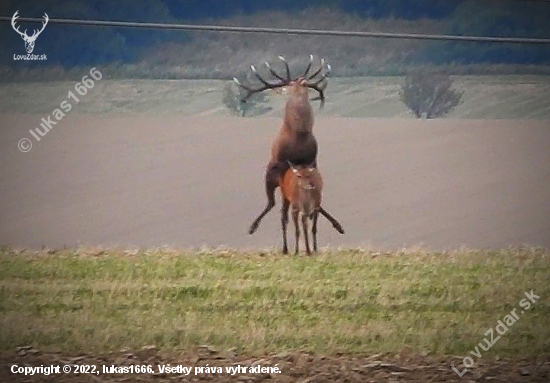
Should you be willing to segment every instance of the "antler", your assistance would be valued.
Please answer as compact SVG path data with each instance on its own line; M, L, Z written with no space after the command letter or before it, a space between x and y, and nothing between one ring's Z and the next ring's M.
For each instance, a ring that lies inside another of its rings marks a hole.
M270 65L267 61L265 63L266 67L271 74L279 80L279 82L271 83L265 80L257 71L254 65L251 65L251 69L256 78L264 85L258 88L253 88L249 86L242 84L238 79L234 77L233 81L247 92L244 98L241 99L241 102L245 102L249 99L252 94L261 92L268 89L273 89L283 87L289 84L292 80L290 76L290 70L289 66L284 57L280 56L278 58L285 64L286 74L286 78L284 78L272 69Z
M40 31L38 31L34 30L34 32L32 36L29 38L33 39L32 38L36 39L41 32L43 31L49 20L49 18L47 14L45 12L45 16L43 16L44 20L43 25Z
M26 34L26 29L23 33L19 31L19 27L16 27L15 23L18 18L19 18L18 13L18 11L16 11L12 18L11 22L12 28L24 38L27 37L28 39L28 36Z
M310 60L307 67L306 68L303 75L300 77L307 78L308 73L311 68L312 64L313 64L313 59L314 57L311 53L310 56Z
M285 64L286 78L277 73L266 60L265 65L267 69L279 82L271 83L265 80L258 72L255 66L251 64L251 70L254 75L263 85L258 88L252 88L251 86L242 84L237 78L232 78L235 83L246 91L245 97L241 98L241 102L246 102L254 93L258 93L268 89L280 88L288 85L292 82L301 79L305 80L303 84L307 87L316 90L320 95L311 100L321 100L321 108L324 104L325 99L324 95L324 91L327 85L326 77L331 73L331 66L326 63L325 59L321 58L319 68L309 75L314 60L314 56L310 54L310 60L302 76L292 79L290 75L290 69L288 63L283 56L277 57ZM321 76L317 79L315 78L321 74Z
M319 93L319 96L312 99L312 100L321 100L321 107L323 107L325 102L324 91L328 83L327 84L326 77L330 74L331 70L330 64L326 63L325 59L321 58L319 68L312 74L306 78L307 73L308 73L312 63L312 56L310 56L310 63L307 68L304 74L306 81L305 86L315 90ZM319 79L309 82L321 73L325 68L325 70Z

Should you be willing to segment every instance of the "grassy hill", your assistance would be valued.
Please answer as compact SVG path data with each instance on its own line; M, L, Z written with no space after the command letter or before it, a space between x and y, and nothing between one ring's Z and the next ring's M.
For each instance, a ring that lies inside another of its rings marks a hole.
M0 308L3 313L0 323L0 352L28 344L41 349L87 352L116 350L122 347L138 348L151 343L164 350L185 349L205 343L222 350L234 347L240 351L253 354L297 349L319 353L397 353L408 350L414 353L428 352L433 355L465 355L474 349L485 332L516 308L520 318L488 355L543 355L549 352L547 317L549 312L548 250L531 248L487 251L469 251L464 249L445 253L432 253L420 250L405 250L385 254L353 250L322 254L316 257L284 256L271 253L241 253L237 251L201 251L142 250L138 251L83 249L33 252L4 249L0 251ZM519 303L530 290L540 298L528 311L520 311Z
M223 89L230 82L221 80L109 80L109 73L104 70L104 77L74 107L72 113L122 114L131 113L199 115L223 116L231 114L222 102ZM464 92L462 103L446 117L451 118L494 119L550 119L550 76L520 75L516 76L455 76L453 87ZM357 78L331 78L327 90L327 101L324 109L315 111L320 116L326 115L350 117L414 118L399 99L399 93L403 77L362 77ZM48 115L66 99L69 89L74 91L75 81L56 81L50 82L0 84L0 113L32 113ZM265 116L281 116L284 97L268 93Z

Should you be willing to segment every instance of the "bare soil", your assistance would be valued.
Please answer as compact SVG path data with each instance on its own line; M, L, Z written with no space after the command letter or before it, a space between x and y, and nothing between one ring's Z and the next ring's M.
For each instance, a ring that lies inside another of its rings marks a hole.
M245 250L280 246L281 240L279 209L275 207L252 237L246 233L248 226L265 205L263 178L272 140L281 123L279 118L244 118L193 116L99 116L70 113L37 142L28 131L37 128L43 115L0 115L2 138L0 149L0 243L32 248L87 245L155 247L167 245L181 248L226 246ZM547 121L523 120L469 120L361 119L318 116L315 127L319 148L318 162L325 181L323 206L343 224L346 234L341 236L322 218L319 224L319 245L387 249L421 245L430 249L487 248L528 245L550 247L550 127ZM23 136L33 140L33 148L26 154L17 149L18 142Z
M460 378L451 368L454 364L459 371L463 370L460 357L434 358L426 356L403 355L396 357L385 355L353 356L347 355L323 356L297 352L283 352L276 355L256 356L237 355L233 350L221 352L205 346L198 349L177 355L164 355L153 348L132 352L127 350L103 355L69 355L58 353L42 353L31 348L0 355L0 380L7 382L120 382L129 381L152 382L200 382L204 381L219 382L412 382L548 382L550 378L550 357L531 358L475 359L475 365ZM96 365L100 374L85 374L63 373L46 376L42 374L31 376L11 373L10 369L13 364L20 366L33 366ZM199 373L195 375L194 366L222 367L225 372L225 367L232 367L237 365L249 367L278 367L281 373L237 373L233 375L226 373ZM115 374L101 372L104 365L108 367L113 366L148 365L152 366L154 374L123 373ZM159 373L158 365L168 365L172 366L194 367L189 375L174 373Z

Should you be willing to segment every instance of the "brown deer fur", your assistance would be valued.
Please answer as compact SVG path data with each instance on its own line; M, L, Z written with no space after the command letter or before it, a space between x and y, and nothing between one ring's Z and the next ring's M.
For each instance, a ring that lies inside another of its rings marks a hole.
M306 251L308 255L311 254L309 242L308 219L312 220L312 228L313 250L317 253L317 221L319 212L321 205L323 180L318 170L312 166L296 167L292 166L286 172L280 183L280 187L282 199L281 220L283 236L283 253L287 255L288 251L286 227L288 222L288 212L290 207L295 229L295 253L298 254L299 250L299 240L300 236L299 217L301 215Z
M285 113L282 126L272 145L270 160L266 168L265 181L266 194L268 201L265 208L252 224L249 230L250 234L254 233L258 227L261 220L275 205L274 193L279 184L282 177L288 169L288 162L298 165L316 164L316 160L318 148L316 140L312 132L314 120L313 111L309 99L308 88L303 85L305 79L300 79L290 85L288 92L289 93L285 108Z
M249 229L249 234L253 234L257 229L262 219L275 205L275 191L289 167L289 162L295 165L310 165L316 168L317 149L317 142L313 134L314 117L309 97L309 88L316 90L322 103L324 102L324 89L326 85L326 77L330 71L330 66L328 65L325 73L317 80L311 81L323 71L325 61L321 59L321 67L312 74L308 75L314 58L310 55L310 62L303 75L293 80L290 77L290 70L284 58L280 57L286 68L287 78L282 77L272 70L267 62L266 65L271 74L281 81L271 84L264 80L257 72L254 66L251 66L253 73L263 85L257 89L253 89L240 83L237 79L233 80L241 87L246 90L247 94L243 102L254 93L269 89L286 87L288 92L283 123L279 133L272 144L270 160L266 168L265 179L265 188L267 199L267 205L257 218L253 222ZM343 234L343 230L338 222L323 209L318 210L331 222L336 230Z

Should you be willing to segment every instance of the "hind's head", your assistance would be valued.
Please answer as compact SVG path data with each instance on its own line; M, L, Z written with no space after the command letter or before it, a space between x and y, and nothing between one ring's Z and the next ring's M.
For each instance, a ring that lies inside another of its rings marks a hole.
M317 168L312 164L304 166L299 166L293 165L289 161L290 169L297 180L297 186L302 189L307 191L316 190L320 188L319 181L319 174Z

